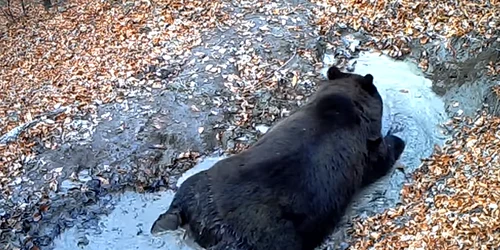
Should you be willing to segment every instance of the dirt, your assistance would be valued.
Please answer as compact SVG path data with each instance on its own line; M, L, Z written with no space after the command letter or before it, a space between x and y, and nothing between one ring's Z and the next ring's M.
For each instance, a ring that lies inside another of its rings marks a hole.
M74 132L61 137L62 146L54 151L40 146L37 158L23 167L28 168L27 175L12 184L16 186L11 200L0 200L0 215L11 229L2 231L0 239L0 249L52 249L53 239L64 231L73 227L98 229L100 216L112 213L119 193L125 189L140 192L175 190L176 181L182 173L194 166L198 157L218 151L235 152L253 143L273 123L301 104L314 89L316 79L321 78L320 71L323 54L335 54L340 61L357 57L357 51L346 57L346 52L352 42L336 49L336 53L322 45L329 37L321 38L309 23L308 1L284 1L281 5L295 6L301 4L306 7L288 14L287 22L293 22L301 30L285 29L280 20L274 20L261 13L246 14L250 6L234 5L225 10L229 13L242 13L238 23L231 27L220 27L205 35L202 44L193 50L191 55L177 64L152 65L144 72L140 72L138 77L160 77L169 89L156 91L138 91L129 95L123 102L99 105L97 114L81 116L74 121ZM489 90L499 79L484 75L485 61L500 58L498 41L477 54L472 52L488 42L471 39L469 49L461 48L462 41L453 41L453 50L445 49L442 44L415 47L409 60L417 60L426 52L429 56L430 69L424 74L432 80L433 91L442 96L447 114L458 112L473 113L485 100L495 112L498 106ZM388 182L398 183L379 189L382 195L370 194L369 197L386 197L384 201L375 199L354 209L353 213L374 213L397 203L397 195L406 175L418 166L417 159L431 153L431 145L426 150L406 156L416 158L406 162L406 172L394 174ZM242 72L230 59L255 61L257 66L280 65L268 78L278 77L278 86L245 86L243 81L234 81L230 87L220 75L209 72L214 65L228 65L220 70L226 75L243 75L248 78L261 71ZM347 247L342 230L324 248ZM74 244L85 246L89 243L83 238ZM420 136L423 127L415 134L407 133L406 137ZM265 26L273 32L259 32ZM298 83L292 83L298 74L301 79ZM25 205L23 210L16 210L20 203ZM384 190L394 194L385 196ZM317 56L303 51L316 52ZM248 116L242 115L243 108ZM170 73L179 71L172 77ZM204 57L199 54L212 55Z
M485 103L490 106L489 111L495 115L499 115L498 103L496 95L491 90L492 87L497 85L499 80L498 76L489 75L486 67L489 63L498 61L500 57L500 48L499 33L497 30L497 35L488 39L472 35L460 38L455 38L451 39L446 42L438 42L423 46L415 46L410 57L414 59L420 58L424 54L429 55L429 68L425 73L427 77L433 81L433 91L443 97L447 106L446 110L452 116L461 110L465 116L474 116L477 110Z

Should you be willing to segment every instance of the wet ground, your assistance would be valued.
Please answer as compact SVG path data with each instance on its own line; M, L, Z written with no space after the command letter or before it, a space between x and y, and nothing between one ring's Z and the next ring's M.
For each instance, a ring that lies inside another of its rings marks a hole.
M427 157L432 151L435 145L442 145L446 137L447 131L439 125L448 119L443 100L432 91L432 82L426 78L420 69L414 64L408 61L396 61L378 53L361 53L359 58L355 59L355 73L362 74L374 74L375 82L384 102L383 133L385 133L391 128L408 143L401 160L401 166L397 166L398 170L393 172L388 182L380 182L372 188L365 198L371 201L369 207L365 207L372 212L379 212L386 207L395 205L399 198L399 191L406 177L406 173L411 173L420 163L420 159Z
M188 237L184 237L184 231L181 229L170 234L166 234L161 237L155 237L151 235L149 231L153 222L157 219L158 215L167 210L174 196L174 192L170 190L162 192L142 194L135 192L127 192L119 196L114 203L115 208L111 214L102 218L96 227L90 228L76 226L66 231L54 241L55 250L73 249L78 246L82 249L94 250L103 249L109 250L118 249L136 249L147 250L151 249L180 250L191 250L202 249ZM212 156L204 159L194 167L183 174L176 183L177 188L187 178L195 173L209 168L223 157Z
M370 73L374 75L375 81L384 101L383 133L387 132L389 128L400 130L397 134L407 141L408 145L399 165L399 170L395 170L388 179L373 186L354 206L354 213L360 214L367 210L372 213L381 211L389 206L395 205L399 198L399 192L405 179L405 172L412 172L419 164L421 159L431 154L434 144L441 145L444 138L443 131L438 125L446 119L444 104L440 98L431 91L432 85L430 80L426 79L417 67L409 62L401 61L395 61L386 56L373 53L362 53L359 58L355 59L355 73L364 74ZM149 228L160 213L167 209L174 193L169 191L159 194L150 194L146 195L128 192L121 197L121 201L115 204L115 209L110 215L103 218L96 229L82 229L74 228L63 233L55 242L55 250L69 249L76 246L81 238L86 239L87 245L81 249L101 249L105 246L109 249L170 249L175 250L188 249L190 245L182 244L182 232L159 237L154 237L149 234ZM197 165L183 174L179 179L176 186L180 185L185 179L195 173L210 167L222 157L209 157L204 159ZM324 64L329 65L329 61L333 56L326 54Z
M352 214L360 215L375 213L398 202L399 192L407 174L412 172L420 164L420 159L430 154L435 144L441 144L445 138L439 125L450 114L476 110L487 94L489 79L482 75L471 75L465 80L461 77L449 77L453 70L460 71L472 63L486 60L484 56L470 55L451 59L447 51L436 52L430 63L433 68L423 73L410 61L396 61L370 53L357 53L355 40L342 41L335 48L323 46L318 34L310 24L308 8L300 8L286 15L270 17L269 12L247 14L248 10L253 8L251 3L230 6L227 13L244 13L232 27L220 27L205 35L201 45L193 49L193 53L179 61L173 60L160 65L153 65L138 77L155 77L161 79L167 88L149 92L138 91L127 96L123 102L100 105L96 115L82 115L73 122L74 130L56 151L39 147L40 154L32 164L27 164L28 172L26 177L15 181L13 199L0 202L0 216L8 220L10 230L4 230L0 238L0 248L13 249L29 249L33 246L50 249L190 249L178 235L168 235L157 238L149 236L149 228L160 212L167 208L178 180L183 180L182 174L196 164L200 157L223 151L234 153L251 144L276 121L301 104L314 89L322 69L332 62L349 64L359 74L372 73L384 100L384 132L390 127L397 128L408 145L399 166L388 179L377 184L354 204ZM332 239L342 247L345 236L341 230ZM418 58L422 52L433 49L419 47L409 59ZM285 7L301 2L307 7L309 3L304 1L279 3ZM258 83L263 73L270 84ZM29 209L13 209L19 204L25 204ZM283 23L293 25L299 29L284 28ZM333 248L334 243L330 240L325 248ZM201 165L209 168L213 160ZM125 189L130 190L123 194L118 194Z

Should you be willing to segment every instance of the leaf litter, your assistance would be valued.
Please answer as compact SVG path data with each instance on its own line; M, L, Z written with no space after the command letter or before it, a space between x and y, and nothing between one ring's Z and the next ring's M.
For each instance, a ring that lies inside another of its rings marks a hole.
M452 137L442 149L436 150L434 154L423 161L418 170L414 172L412 182L406 184L401 192L402 204L383 213L369 218L354 220L352 229L353 239L352 243L355 249L497 249L500 245L500 212L498 208L500 204L500 167L498 155L500 151L497 145L500 139L497 129L500 124L500 118L489 115L483 110L475 117L456 117L446 125L453 127L455 131Z
M64 12L51 15L38 10L39 14L7 27L1 40L0 53L0 85L4 90L0 95L0 123L0 134L5 134L24 124L33 122L33 117L44 116L62 107L68 107L65 111L44 121L22 135L10 136L18 142L0 146L3 166L1 170L7 170L12 166L19 166L33 158L31 138L40 138L45 146L53 149L58 147L58 143L50 142L51 133L60 134L64 130L71 130L70 125L72 117L78 114L95 113L96 105L114 101L121 102L134 88L151 88L157 81L136 78L137 73L165 57L181 55L200 42L201 31L215 26L214 19L216 15L206 15L217 11L217 2L205 2L187 1L182 6L183 10L179 12L180 1L156 1L155 5L168 5L172 8L153 7L151 2L141 1L124 3L124 8L119 8L106 1L71 1ZM161 41L172 41L163 47L157 43ZM188 32L188 37L178 35ZM173 15L177 21L173 24ZM2 185L3 192L7 189Z
M195 89L197 77L202 74L210 75L210 80L220 79L225 87L223 97L213 98L213 104L231 114L229 124L219 126L226 131L216 133L216 138L227 152L234 153L246 148L257 138L260 131L302 104L313 89L324 50L336 49L336 63L349 69L356 66L346 64L348 59L355 58L358 51L373 48L398 59L410 53L415 41L422 45L441 39L457 36L494 37L494 31L498 24L499 1L490 1L486 4L478 1L417 3L402 1L298 1L302 4L268 0L255 2L245 1L133 1L112 3L107 1L76 0L68 3L63 12L45 13L39 9L36 14L7 27L2 24L0 54L0 87L6 91L0 92L0 135L7 135L21 126L32 124L23 134L17 132L7 136L16 140L1 146L0 188L4 200L19 200L12 196L11 188L25 178L25 165L35 160L41 144L45 150L55 150L69 140L60 139L75 130L74 118L90 114L95 118L98 105L109 103L125 103L126 97L136 96L138 91L155 92L152 90L176 86L175 77L183 79L182 86ZM14 215L1 210L2 229L14 232L39 232L23 228L21 221L33 226L53 207L47 194L36 191L29 200L38 201L36 206L21 201ZM379 216L354 225L353 237L361 240L353 243L361 249L387 238L381 228ZM25 234L16 244L10 244L6 233L1 238L7 249L34 249L48 244L50 237ZM157 172L138 172L138 192L148 187ZM367 33L369 39L360 43L341 33L346 27ZM204 42L210 34L234 34L238 39L212 44ZM78 190L67 203L81 204L81 200L91 203L94 196ZM72 190L80 185L73 182L48 181L49 188L53 190L64 188ZM394 225L406 212L386 212L385 226ZM200 155L195 152L185 152L178 155L178 159L192 161ZM97 178L88 173L73 176L72 180L91 181ZM499 71L498 62L491 62L488 66L489 74L496 75ZM379 246L396 246L404 240L394 237L392 242L381 242ZM404 231L406 239L415 239L417 223L412 223L414 232ZM180 73L183 67L193 67L200 62L202 67L189 73ZM423 243L438 249L444 244L453 245L442 240L434 240L440 243ZM103 185L116 183L118 179L98 177ZM199 46L212 48L213 54L193 51ZM470 235L472 228L461 228L456 234ZM444 197L439 199L440 204L448 209L450 201ZM421 58L420 64L423 69L431 62L426 58ZM195 130L200 134L207 134L208 128L201 126ZM57 170L50 174L53 181L62 172ZM436 173L449 173L451 169L441 167ZM485 222L484 217L477 216L470 220ZM286 46L278 42L279 39L290 39ZM194 105L190 109L199 113L201 106ZM414 188L411 192L420 194L422 189ZM87 183L84 188L93 192L93 188ZM490 216L495 214L489 202ZM424 209L421 203L414 206ZM436 218L442 213L433 213ZM64 112L53 112L63 108ZM438 229L450 233L448 229Z
M479 1L475 0L465 1L431 1L427 2L403 1L391 1L387 0L377 1L368 1L350 0L344 1L322 0L312 0L321 7L316 13L319 17L317 23L321 28L323 33L329 32L330 24L334 24L338 26L349 27L357 31L367 32L372 36L367 45L371 45L389 55L397 58L409 54L411 50L412 40L417 41L421 46L440 39L475 35L483 36L487 39L495 38L499 26L500 2L496 1Z

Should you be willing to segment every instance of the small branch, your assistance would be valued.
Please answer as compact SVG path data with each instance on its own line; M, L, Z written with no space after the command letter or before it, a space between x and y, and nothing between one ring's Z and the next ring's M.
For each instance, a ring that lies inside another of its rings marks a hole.
M23 16L26 16L27 15L26 10L26 6L24 0L20 0L21 2L22 9L23 13Z
M181 74L180 74L176 77L181 78L183 78L181 79L188 77L190 77L194 75L205 71L202 69L198 70L195 70L197 71Z
M0 138L0 145L7 145L8 143L16 141L23 131L33 127L40 122L40 119L37 119L19 126L11 130L2 136Z
M52 118L66 111L67 109L67 107L61 107L54 110L50 111L49 111L45 113L35 116L35 119L40 119L44 117L48 118Z
M67 107L62 107L57 109L37 116L33 121L25 123L21 125L16 127L0 137L0 145L7 145L8 143L16 141L23 132L35 126L42 121L47 118L51 118L56 116L66 111Z
M264 79L264 81L270 80L274 75L276 72L281 70L282 69L289 63L294 59L297 54L297 51L295 51L293 55L282 65L277 69L272 72L269 76Z

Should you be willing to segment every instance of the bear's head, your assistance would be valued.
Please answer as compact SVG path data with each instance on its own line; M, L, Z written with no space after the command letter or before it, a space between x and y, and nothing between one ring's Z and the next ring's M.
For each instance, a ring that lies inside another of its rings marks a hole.
M382 99L374 83L374 78L371 74L367 74L363 76L358 74L342 72L339 68L335 66L331 66L327 72L327 76L329 85L342 85L350 89L354 90L353 94L356 96L353 96L356 102L357 97L363 97L369 95L370 99L378 104L382 104ZM382 107L381 105L380 113L382 116Z
M333 66L328 69L327 76L327 80L321 82L320 85L313 98L317 109L321 115L328 117L332 120L338 121L342 118L345 123L353 122L366 124L369 131L369 140L378 140L381 136L383 105L382 99L374 83L374 77L370 74L362 75L351 73L342 72L338 67Z

